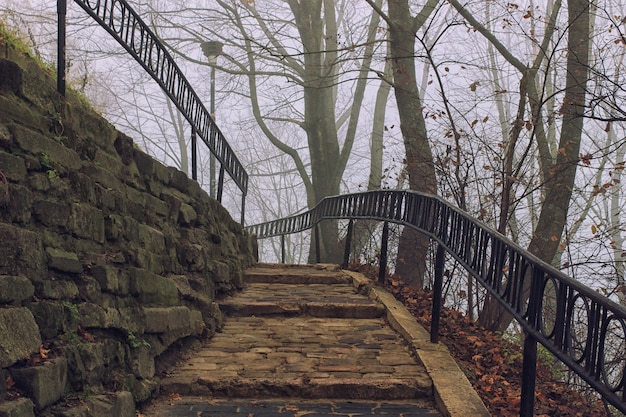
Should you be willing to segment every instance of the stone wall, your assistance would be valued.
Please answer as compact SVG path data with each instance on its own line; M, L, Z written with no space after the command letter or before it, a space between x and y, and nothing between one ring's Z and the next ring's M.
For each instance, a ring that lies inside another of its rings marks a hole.
M55 81L28 56L0 44L0 417L45 415L66 416L134 416L135 404L149 398L159 385L159 365L170 352L192 336L209 336L220 326L221 316L215 297L242 286L242 270L254 262L255 243L217 202L208 197L197 184L180 171L154 161L73 94L62 100L56 92Z

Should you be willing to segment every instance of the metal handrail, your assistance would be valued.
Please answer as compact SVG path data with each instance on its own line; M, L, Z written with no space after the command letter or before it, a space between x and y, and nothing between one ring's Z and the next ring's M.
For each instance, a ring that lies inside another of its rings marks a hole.
M248 186L248 174L237 157L208 111L166 48L149 27L125 0L74 0L117 41L152 77L168 96L192 126L192 178L197 180L196 147L196 134L200 137L221 165L217 197L220 202L223 188L223 172L227 172L242 192L241 224L244 224L245 202ZM66 0L58 0L57 5L59 24L58 90L63 95L65 88L65 32Z
M424 233L437 243L431 334L431 342L438 342L438 327L446 252L462 266L509 312L525 331L520 416L533 416L536 373L537 343L541 343L544 347L584 380L608 402L622 412L626 412L626 397L623 349L626 344L626 309L549 265L497 232L437 196L408 191L373 191L325 198L313 209L297 215L247 227L248 231L260 239L299 232L316 227L322 219L350 219L346 244L344 264L348 261L352 224L355 219L372 219L385 222L385 230L389 222L406 226ZM384 278L386 253L381 252L380 279ZM617 371L609 369L609 359L619 359L620 367ZM617 343L622 350L615 352L612 348ZM606 342L609 336L613 338L611 346ZM383 237L383 252L387 237Z

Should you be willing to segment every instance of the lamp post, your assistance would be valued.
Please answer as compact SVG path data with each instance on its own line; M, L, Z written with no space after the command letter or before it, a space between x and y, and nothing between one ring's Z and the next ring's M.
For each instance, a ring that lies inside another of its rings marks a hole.
M211 91L210 102L210 112L211 116L215 121L215 66L217 62L217 58L222 52L223 44L218 41L205 41L207 42L202 42L201 47L204 55L206 56L211 67L210 84ZM210 158L210 196L214 198L216 197L215 193L216 183L216 159L212 152ZM221 196L217 199L221 201Z

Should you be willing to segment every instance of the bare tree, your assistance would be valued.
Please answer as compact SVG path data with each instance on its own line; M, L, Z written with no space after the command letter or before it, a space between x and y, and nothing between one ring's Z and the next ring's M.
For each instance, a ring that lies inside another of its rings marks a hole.
M394 92L397 103L405 149L405 164L410 190L437 194L437 183L432 149L428 137L417 80L415 64L415 51L416 35L434 11L438 0L429 0L418 14L412 16L408 0L388 0L388 14L372 1L367 0L371 7L384 18L389 28L389 55L392 62ZM424 277L429 239L409 228L404 228L399 243L396 265L396 273L412 285L422 286Z
M369 76L379 45L378 15L374 14L367 20L363 20L363 10L356 11L354 3L323 0L256 3L252 1L242 2L215 0L215 7L190 8L188 4L178 6L176 13L160 14L160 35L188 60L199 62L187 45L209 39L218 40L225 45L221 63L217 67L220 72L231 76L231 93L242 95L251 106L253 115L261 131L277 150L289 156L302 181L306 194L306 205L311 208L324 197L341 193L342 179L361 125L362 109ZM321 245L323 261L337 261L339 236L336 222L327 222L323 227ZM184 19L192 19L196 24L186 24ZM198 22L199 13L207 18ZM355 24L364 28L355 31ZM288 137L282 132L290 132Z

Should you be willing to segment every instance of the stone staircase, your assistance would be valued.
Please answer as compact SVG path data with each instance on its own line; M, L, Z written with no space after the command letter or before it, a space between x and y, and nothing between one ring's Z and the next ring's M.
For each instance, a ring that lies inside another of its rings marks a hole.
M428 334L392 296L376 288L362 275L342 270L333 265L317 265L295 266L261 264L245 271L245 289L220 303L225 319L223 329L191 357L178 365L161 384L163 398L225 398L229 399L278 398L364 400L435 402L444 415L469 416L489 415L472 389L469 397L463 394L463 384L456 381L434 383L431 366L458 378L465 378L443 347L428 343ZM478 401L477 405L459 407L451 398L459 393L465 397L461 402L466 403L472 398ZM166 401L146 415L174 415L163 410L168 406ZM435 353L431 360L422 358L427 351ZM440 360L445 355L453 364Z

